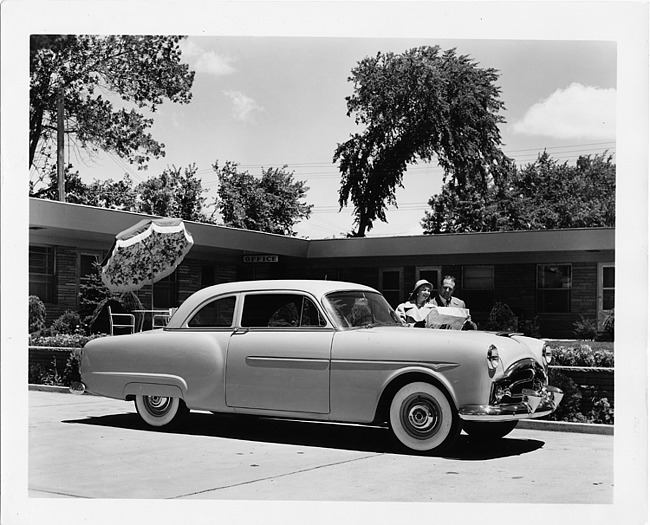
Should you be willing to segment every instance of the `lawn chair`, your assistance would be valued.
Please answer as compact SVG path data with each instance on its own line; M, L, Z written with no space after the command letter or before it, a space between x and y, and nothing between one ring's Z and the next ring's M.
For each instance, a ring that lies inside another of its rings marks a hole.
M108 309L110 328L110 334L115 336L114 331L115 328L122 329L128 329L130 334L135 332L135 315L128 313L113 313L110 305L109 304Z
M166 327L172 314L172 310L171 308L166 312L157 312L153 314L152 319L152 327L153 329Z

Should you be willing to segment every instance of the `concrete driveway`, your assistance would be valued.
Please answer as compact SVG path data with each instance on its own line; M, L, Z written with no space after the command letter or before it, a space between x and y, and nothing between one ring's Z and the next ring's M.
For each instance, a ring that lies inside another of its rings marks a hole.
M204 412L192 412L181 431L155 430L144 425L136 414L133 403L91 396L29 391L29 446L28 497L33 498L116 498L381 502L504 503L613 503L613 436L607 435L516 429L506 438L490 446L472 443L464 433L453 450L444 456L417 456L399 452L387 429L245 417L220 416Z

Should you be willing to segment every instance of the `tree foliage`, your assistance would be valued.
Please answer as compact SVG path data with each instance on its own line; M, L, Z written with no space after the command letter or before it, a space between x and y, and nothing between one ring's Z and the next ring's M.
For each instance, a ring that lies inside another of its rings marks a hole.
M536 161L517 170L510 170L506 184L499 186L491 184L485 192L469 184L461 193L445 184L440 195L433 196L429 202L432 210L426 212L422 224L426 234L494 231L610 227L615 226L615 184L616 168L611 156L606 153L579 157L575 166L552 159L548 153L544 152L538 156Z
M136 195L133 187L133 183L128 174L124 176L123 180L117 182L110 179L103 181L95 180L88 185L83 182L78 171L69 163L64 169L64 189L66 197L66 202L126 211L135 211L136 201ZM46 185L35 191L34 183L30 180L30 197L58 200L58 176L56 166L49 167L46 180L41 181Z
M145 168L150 158L164 156L164 145L156 141L148 131L154 121L139 110L146 110L153 113L165 99L178 103L190 102L194 74L187 65L181 63L180 36L154 36L32 35L30 39L30 87L29 164L47 172L56 143L57 97L62 93L65 107L65 133L72 143L92 154L100 150L112 152L141 168ZM122 106L135 106L130 109L115 107L110 98L120 97Z
M196 177L197 167L193 164L183 170L174 166L165 170L157 177L151 178L139 184L135 189L136 198L135 211L152 215L167 217L176 217L191 221L207 222L203 210L206 199L202 194L208 190L203 189L201 180Z
M91 184L85 184L79 175L78 171L74 171L70 165L66 166L65 177L66 202L166 217L174 217L192 221L213 223L213 218L206 216L205 205L206 199L203 195L207 190L203 189L201 180L196 176L197 167L193 164L183 170L174 166L166 168L159 176L150 178L134 186L128 174L120 181L109 179L105 181L94 180ZM57 200L58 196L56 167L52 167L49 174L49 183L38 191L33 191L33 184L29 196Z
M451 189L463 190L470 183L480 191L486 191L490 180L500 182L503 168L509 161L499 148L501 141L498 124L505 120L497 113L504 107L499 98L500 90L495 84L499 74L495 69L481 69L465 55L458 56L454 49L442 52L438 46L413 48L400 55L379 53L374 57L367 57L357 64L348 80L354 82L354 94L346 98L349 117L354 113L356 124L365 126L364 131L353 136L335 149L334 162L338 161L341 174L339 203L342 208L351 200L354 205L356 236L363 236L376 219L386 221L385 211L388 204L396 205L395 188L402 185L403 174L408 165L420 160L431 161L435 158L444 170Z
M237 164L228 160L222 168L216 163L212 166L217 174L219 186L216 203L226 226L278 234L295 236L294 226L301 220L310 217L312 206L301 202L309 189L303 181L294 181L293 172L286 171L287 167L262 169L262 178L256 178L247 171L240 171Z

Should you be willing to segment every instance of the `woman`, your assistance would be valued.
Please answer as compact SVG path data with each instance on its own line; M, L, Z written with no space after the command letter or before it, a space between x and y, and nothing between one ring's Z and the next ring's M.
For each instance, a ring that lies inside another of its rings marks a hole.
M430 300L432 291L434 287L429 281L422 279L416 283L414 289L409 296L406 302L399 305L395 311L402 322L411 326L420 327L424 327L426 318L435 306Z

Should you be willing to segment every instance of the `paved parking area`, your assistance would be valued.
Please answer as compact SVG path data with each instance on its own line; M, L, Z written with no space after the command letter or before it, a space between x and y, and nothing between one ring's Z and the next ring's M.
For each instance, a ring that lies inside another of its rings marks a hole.
M386 429L244 417L220 416L203 412L192 412L182 430L152 430L139 420L132 403L92 396L30 391L29 396L29 449L28 494L30 498L125 498L130 499L336 501L363 502L561 503L608 504L613 502L613 436L517 429L506 438L491 446L473 443L463 434L454 450L443 456L421 456L399 453Z

